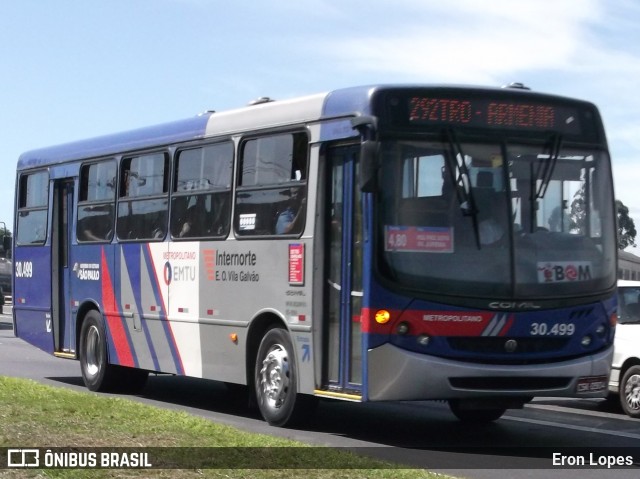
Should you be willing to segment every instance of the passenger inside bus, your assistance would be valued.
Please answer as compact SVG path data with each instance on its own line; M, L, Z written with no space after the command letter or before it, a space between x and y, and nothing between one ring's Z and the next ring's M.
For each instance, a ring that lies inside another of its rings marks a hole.
M304 212L306 208L305 188L301 186L290 188L287 192L290 196L281 209L277 213L277 217L275 225L275 234L284 234L299 233L302 228L305 215ZM294 144L294 150L291 157L290 174L288 181L299 182L306 180L307 142L298 140Z
M502 194L494 190L493 181L493 176L492 172L482 171L477 174L477 184L474 190L474 197L478 214L478 226L480 241L481 245L489 245L497 243L504 236L507 229L504 223L504 215L500 213L504 207L502 199Z
M194 236L195 232L194 230L196 218L196 206L190 206L187 210L185 215L185 219L183 223L180 231L178 235L180 238L185 237Z
M563 204L563 207L557 205L553 210L548 220L549 230L553 232L565 232L569 231L570 223L570 218L565 209Z
M290 198L285 204L283 209L278 212L275 228L275 233L279 235L282 234L299 233L302 226L302 220L304 217L304 212L306 205L306 200L303 196L303 188L296 188L294 191L293 187L290 191L292 191Z

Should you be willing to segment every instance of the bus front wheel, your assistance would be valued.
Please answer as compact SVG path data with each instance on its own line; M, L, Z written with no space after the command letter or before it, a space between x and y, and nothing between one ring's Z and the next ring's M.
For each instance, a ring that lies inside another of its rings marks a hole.
M262 416L270 424L276 426L290 425L298 418L301 407L299 395L297 391L297 373L293 353L293 347L290 339L284 328L274 327L266 332L259 346L256 358L255 373L255 383L257 403Z

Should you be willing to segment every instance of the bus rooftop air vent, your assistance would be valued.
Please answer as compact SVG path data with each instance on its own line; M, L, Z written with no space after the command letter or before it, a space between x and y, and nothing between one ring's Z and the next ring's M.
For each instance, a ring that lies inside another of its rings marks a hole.
M520 82L513 82L511 83L502 87L504 88L508 88L526 90L531 90L531 88L527 87L527 86Z
M252 106L261 104L266 103L273 102L274 100L269 97L261 97L248 103L248 106Z
M216 113L215 112L215 110L206 110L196 115L199 116L203 116Z

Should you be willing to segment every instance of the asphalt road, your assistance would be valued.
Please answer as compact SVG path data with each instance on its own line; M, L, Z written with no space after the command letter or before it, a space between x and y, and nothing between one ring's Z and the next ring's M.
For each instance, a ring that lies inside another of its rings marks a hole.
M410 402L358 404L323 400L304 429L283 429L269 426L253 411L234 401L224 385L217 382L169 376L152 376L142 394L130 397L135 400L160 407L183 411L247 431L289 438L310 444L355 449L360 452L414 467L440 471L460 477L502 479L517 477L536 478L640 478L640 468L608 470L588 465L588 456L591 451L599 453L603 447L611 455L631 453L640 461L640 421L628 418L604 400L576 400L538 399L521 410L511 410L495 423L480 427L465 425L456 420L443 402ZM78 362L55 358L29 345L13 335L11 320L8 315L0 315L0 375L28 378L53 386L86 391L81 380ZM587 468L567 469L554 465L549 456L549 451L561 453L567 452L587 456Z

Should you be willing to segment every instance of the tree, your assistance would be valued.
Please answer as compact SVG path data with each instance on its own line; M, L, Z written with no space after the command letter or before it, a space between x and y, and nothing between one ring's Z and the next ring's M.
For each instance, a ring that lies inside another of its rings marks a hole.
M629 215L629 209L620 200L616 200L616 208L618 224L618 248L622 250L629 246L636 247L635 238L637 233L633 219Z
M636 247L635 239L637 234L634 221L629 215L629 209L620 200L616 200L616 210L618 230L617 235L618 249L623 250L629 246ZM584 191L585 191L584 185L575 195L571 205L570 226L572 232L580 234L584 234L584 227L587 214Z
M584 228L587 216L587 211L585 197L585 185L582 186L575 194L571 204L570 217L570 231L575 234L585 234Z

